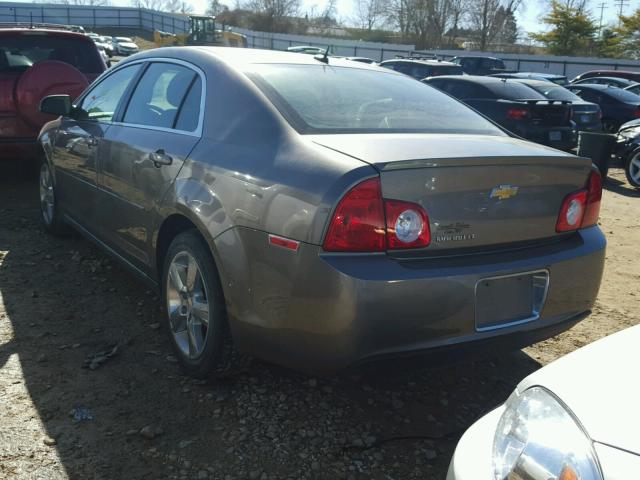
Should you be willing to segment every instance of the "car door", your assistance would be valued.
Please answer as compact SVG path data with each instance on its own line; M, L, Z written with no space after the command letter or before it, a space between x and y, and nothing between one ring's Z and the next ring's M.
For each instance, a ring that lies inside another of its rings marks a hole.
M97 192L97 167L100 158L104 153L103 141L105 133L111 124L116 110L128 87L139 71L140 65L133 65L120 69L105 77L86 92L74 106L71 115L62 118L59 131L54 140L54 150L53 159L56 175L58 202L73 220L89 231L95 231L93 224Z
M154 61L147 64L125 107L119 113L119 120L110 127L105 136L105 154L101 159L98 178L99 192L99 202L105 242L126 259L144 271L150 266L151 236L157 217L157 209L164 195L182 167L183 163L199 140L201 135L203 115L201 104L204 97L204 76L200 70L183 62L167 61Z

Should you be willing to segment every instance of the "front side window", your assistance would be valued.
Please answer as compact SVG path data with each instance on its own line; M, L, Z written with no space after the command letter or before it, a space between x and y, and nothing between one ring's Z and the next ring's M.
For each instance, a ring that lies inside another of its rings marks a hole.
M175 128L175 124L180 107L197 74L193 70L180 65L169 63L152 63L144 73L135 90L127 107L123 122L132 124L165 128Z
M246 73L296 129L302 133L410 133L471 133L503 136L504 133L477 113L448 96L429 86L410 78L383 71L320 65L281 65L266 64L252 66L252 70Z
M85 119L103 122L111 122L117 108L129 85L138 72L140 65L136 64L119 69L104 79L88 92L76 107L76 114L79 119Z

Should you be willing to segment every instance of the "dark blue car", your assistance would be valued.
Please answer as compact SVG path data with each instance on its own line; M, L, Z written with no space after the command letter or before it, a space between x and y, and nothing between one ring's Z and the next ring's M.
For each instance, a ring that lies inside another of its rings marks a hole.
M635 94L630 91L607 85L591 84L578 84L565 86L585 101L598 104L602 111L602 119L603 129L605 132L616 133L621 125L629 121L640 118L640 96Z

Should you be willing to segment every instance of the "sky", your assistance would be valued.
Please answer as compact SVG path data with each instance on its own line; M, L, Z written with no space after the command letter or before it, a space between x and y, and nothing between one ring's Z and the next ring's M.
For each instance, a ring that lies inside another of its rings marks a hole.
M523 33L530 32L539 32L544 30L544 26L541 21L541 18L544 14L549 0L523 0L523 4L517 13L518 21L520 28ZM347 24L354 16L354 6L355 0L337 0L337 16ZM603 24L612 23L616 21L616 15L618 8L614 6L614 2L610 0L602 2L607 4L608 8L604 9L604 17ZM308 11L315 7L318 11L322 11L328 0L302 0L302 7L303 11ZM207 0L184 0L188 3L192 4L196 13L202 13L206 10ZM596 7L602 0L589 0L589 5L594 17L599 21L600 11ZM630 0L629 4L623 12L629 14L636 9L640 7L640 0ZM131 2L127 0L110 0L113 5L129 6ZM234 0L221 0L221 2L231 7L234 3ZM39 3L32 0L12 0L22 3Z

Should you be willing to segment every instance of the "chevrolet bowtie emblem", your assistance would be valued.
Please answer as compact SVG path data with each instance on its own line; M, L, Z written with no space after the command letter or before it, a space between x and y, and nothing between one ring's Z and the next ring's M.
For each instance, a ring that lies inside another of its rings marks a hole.
M493 188L490 194L490 198L497 198L501 200L508 199L517 195L519 187L510 185L500 185Z

